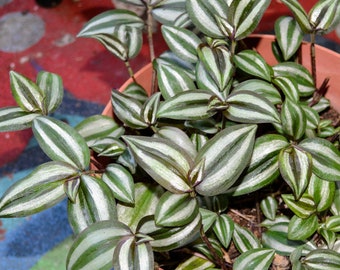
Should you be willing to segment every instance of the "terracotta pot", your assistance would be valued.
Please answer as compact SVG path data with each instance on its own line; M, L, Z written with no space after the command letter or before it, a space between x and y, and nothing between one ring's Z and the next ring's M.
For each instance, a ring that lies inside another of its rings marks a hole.
M331 101L332 106L340 113L340 54L326 48L317 45L316 48L317 75L318 85L319 86L325 78L330 78L329 85L329 89L326 95ZM274 40L274 36L270 35L262 35L253 35L247 39L247 43L251 44L265 59L270 65L275 65L277 62L272 53L271 44ZM148 92L151 88L151 83L152 65L148 64L135 74L136 81L143 86ZM305 42L302 46L302 64L309 69L310 69L309 45ZM104 115L113 116L111 101L109 102L103 112ZM123 91L132 81L132 79L128 80L120 87L119 91Z

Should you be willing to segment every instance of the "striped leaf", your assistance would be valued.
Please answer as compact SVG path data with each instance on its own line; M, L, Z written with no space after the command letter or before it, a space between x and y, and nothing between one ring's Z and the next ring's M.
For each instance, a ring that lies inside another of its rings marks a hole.
M203 90L192 90L179 93L161 103L157 116L159 118L167 118L181 120L198 120L207 118L213 115L214 113L209 111L209 102L212 95L208 92Z
M122 202L129 203L127 204L132 204L135 202L134 197L135 194L133 178L130 172L122 166L118 164L109 164L106 168L105 172L102 176L102 181L109 187L113 194L115 198Z
M335 195L336 186L335 182L326 181L321 179L314 174L313 173L307 190L308 194L312 196L313 199L317 206L317 212L322 212L330 208L333 202Z
M114 9L115 10L110 10L103 12L89 20L78 34L78 37L90 37L97 34L112 34L115 27L122 25L126 25L140 29L144 29L144 24L143 20L134 13L130 11L126 10Z
M249 163L254 146L255 136L257 126L253 125L237 125L228 127L220 132L207 142L199 152L195 162L197 163L204 159L205 159L204 177L201 183L197 186L195 188L198 193L205 196L210 196L225 193L235 182Z
M159 186L142 183L136 183L134 188L135 192L134 195L135 202L134 200L134 205L129 205L125 203L117 203L117 207L118 219L125 224L135 233L142 219L148 216L154 215L156 208L161 196L163 193L163 189Z
M79 233L88 227L92 224L99 221L108 220L116 220L117 218L115 199L112 195L111 190L107 186L107 185L98 179L87 175L81 175L81 181L77 196L75 202L73 203L69 201L68 206L68 214L69 222L75 234Z
M15 100L21 109L27 112L42 112L44 107L43 105L44 95L43 91L39 88L36 84L26 77L14 71L10 71L10 83L12 94Z
M218 214L214 212L204 208L201 208L199 209L202 220L203 230L205 232L207 232L215 222L217 219L218 218Z
M161 97L161 93L159 92L158 92L154 94L149 98L147 99L143 106L142 111L141 113L144 119L144 121L150 125L154 125L155 124L157 120L156 116L159 106Z
M76 168L72 167L68 164L60 162L48 162L39 166L28 175L15 183L5 192L0 200L0 217L13 217L28 216L51 207L65 198L65 193L63 187L65 180L77 175L78 171Z
M142 129L148 127L148 126L144 121L141 114L142 110L142 104L138 101L118 91L113 90L111 94L111 100L115 115L127 126L133 128L138 129Z
M41 115L40 113L34 113L28 112L19 107L7 107L3 108L0 108L0 131L2 132L13 131L23 130L31 127L32 121L37 117Z
M302 151L296 147L289 147L281 151L279 157L279 167L281 175L285 181L290 187L292 190L296 200L299 200L307 188L312 174L312 156L308 152Z
M233 242L240 253L243 253L249 250L258 249L256 248L261 248L262 246L260 242L252 232L246 228L242 227L239 225L235 223L234 226L233 238Z
M265 81L258 79L251 79L240 83L236 85L233 89L233 93L244 90L249 91L253 91L261 95L267 99L273 104L278 104L282 103L281 97L279 91L271 84Z
M308 269L313 270L317 270L321 269L326 270L335 270L340 268L340 257L339 253L333 250L327 249L319 249L311 251L305 258L304 258L302 262Z
M283 3L290 9L301 28L305 33L309 33L312 30L311 27L308 16L304 9L298 1L294 0L282 0Z
M211 261L214 261L214 257L211 253L211 250L207 247L206 243L201 240L197 240L192 246L193 249L199 253L197 254L201 254L207 258ZM217 239L212 237L208 237L208 239L211 244L211 248L214 249L215 253L221 258L223 257L223 248ZM212 270L216 270L220 268L212 268L214 269L209 269Z
M267 196L267 197L263 199L260 203L260 207L262 212L266 218L271 220L275 220L276 214L276 212L278 208L278 204L276 199L271 196Z
M338 19L334 16L338 15L337 13L337 9L339 9L339 0L326 0L324 1L318 1L312 8L309 12L309 19L311 24L317 31L323 33L328 32L333 29L329 27L333 25L334 20Z
M182 193L190 191L191 187L188 185L186 177L192 165L192 159L177 145L168 140L161 138L155 138L139 136L122 136L127 143L134 155L138 164L157 182L166 189L174 193Z
M80 185L81 182L80 177L76 177L78 178L73 179L70 181L66 181L64 184L64 191L68 198L72 203L75 203L78 193Z
M86 141L90 148L96 140L104 138L108 136L110 137L119 138L125 132L124 128L120 126L110 117L102 115L94 115L87 118L78 124L75 128L78 132Z
M213 268L216 265L210 261L204 258L202 258L197 256L193 256L183 262L179 265L177 266L175 270L193 270L191 269L200 270L204 270Z
M298 86L299 92L299 96L308 96L312 95L315 90L313 79L309 71L303 66L297 63L291 62L283 62L285 63L280 63L274 66L273 69L274 73L274 77L291 77L294 79Z
M302 42L303 38L303 33L296 20L291 17L287 16L283 16L278 19L275 23L275 35L285 61L287 61L296 53L300 46Z
M340 232L340 216L338 215L336 216L334 216L328 217L325 223L325 225L326 229L336 233Z
M319 177L324 180L331 181L340 181L340 152L333 144L326 140L321 138L312 138L310 139L306 139L302 141L299 145L303 150L311 154L313 159L313 172Z
M316 207L315 203L311 197L307 195L303 195L299 200L295 200L294 196L290 194L282 194L282 198L290 210L296 215L301 218L307 218L312 215L316 211Z
M333 202L332 203L330 210L333 215L340 215L340 189L338 188L336 188Z
M62 161L70 164L80 170L84 170L89 166L90 160L90 151L84 139L74 128L59 120L48 117L36 117L33 122L32 128L34 135L43 151L54 161Z
M150 244L151 243L141 241L141 243L137 243L137 246L135 247L134 258L134 264L137 270L153 270L154 268L154 256L152 248Z
M261 226L262 226L269 229L272 227L277 225L278 224L287 224L287 227L290 219L287 216L281 215L277 216L276 216L274 220L266 219L262 222L261 221Z
M234 60L237 67L248 74L255 76L255 77L263 79L269 82L271 81L271 78L273 74L273 70L272 69L266 62L262 56L256 52L252 50L244 50L235 55Z
M295 80L291 77L286 77L278 76L272 80L272 83L280 89L283 93L285 97L290 99L294 101L294 102L298 102L300 99L298 86Z
M227 48L222 46L214 48L210 48L209 46L203 46L203 45L198 48L198 56L204 67L213 79L218 88L220 92L227 91L230 87L232 77L234 73L234 69L233 65L231 61L231 57L230 53Z
M224 110L224 115L229 119L236 122L245 123L255 123L253 124L262 123L280 123L280 118L279 114L273 104L268 100L262 96L254 92L248 91L238 91L229 95L226 101L229 106L225 112Z
M226 214L222 214L217 217L217 218L213 226L213 230L216 236L220 242L226 249L229 247L231 240L233 236L234 228L234 223L232 219L227 215Z
M165 100L169 99L177 94L182 93L185 91L190 90L197 89L193 81L183 70L183 69L174 65L169 65L155 60L154 65L156 72L157 70L158 84L162 95Z
M191 20L198 29L206 35L210 37L217 38L223 38L224 36L216 22L216 15L221 17L225 17L225 13L228 9L228 4L224 1L216 1L194 0L186 0L186 9L188 14Z
M323 237L327 244L327 245L329 248L334 247L334 245L337 239L337 234L332 231L326 229L322 227L318 229L318 233Z
M256 1L250 0L242 0L240 1L232 1L230 7L234 14L233 19L233 24L236 30L235 35L235 40L240 40L246 37L254 31L258 25L264 13L269 5L271 1L269 0Z
M44 110L45 114L54 112L60 105L62 101L63 97L64 88L63 87L62 79L59 75L52 73L44 71L40 71L37 76L37 84L39 88L43 91L44 98L43 102L44 106Z
M281 109L281 114L282 128L284 133L289 136L294 140L299 140L305 133L307 125L307 122L306 117L304 111L301 106L297 103L287 98L284 102Z
M150 235L154 240L150 241L151 246L152 246L154 251L162 252L171 250L179 248L184 246L196 240L199 236L199 232L201 225L201 219L200 215L197 215L194 220L190 223L184 226L180 227L169 228L164 232L162 232Z
M66 270L75 270L82 269L86 270L101 269L106 269L108 270L112 268L112 259L114 251L121 238L130 236L131 232L127 226L117 221L102 221L92 225L77 236L68 253L66 265Z
M159 22L164 25L171 25L175 24L177 20L185 15L185 0L166 0L164 1L156 1L158 2L152 9L152 14L153 18Z
M320 116L317 111L313 108L309 106L305 105L301 105L302 108L306 116L307 124L307 128L310 129L315 129L319 127L320 120Z
M295 215L292 217L289 223L288 230L288 238L291 240L305 240L307 239L315 233L318 227L318 217L314 214L305 219L301 218Z
M122 40L121 40L117 37L111 34L97 34L93 37L96 39L111 53L118 58L123 61L128 61L129 58L128 53L128 49L126 45L127 44L124 44Z
M194 63L198 61L197 54L197 48L202 42L200 38L195 34L193 32L183 28L168 26L162 25L162 28L161 28L163 36L166 42L169 47L177 56L186 61Z
M189 193L183 194L174 194L170 192L165 192L160 199L156 208L155 215L155 221L158 226L170 227L183 226L193 221L196 216L197 216L199 211L199 207L196 199L191 197Z
M133 82L126 87L123 92L126 96L130 97L142 104L144 104L148 98L148 95L146 91L140 84L136 83Z
M192 138L190 138L194 145L197 151L199 151L205 144L209 139L208 138L206 135L203 135L198 133L194 133L191 137Z
M238 270L262 270L269 269L270 266L274 258L275 252L273 249L261 248L256 248L258 249L253 249L246 252L240 255L235 261L233 265L233 269Z
M94 142L91 147L97 154L98 152L98 156L102 156L115 157L120 155L124 153L126 149L126 145L120 140L115 138L110 137L106 137L106 138L99 139Z

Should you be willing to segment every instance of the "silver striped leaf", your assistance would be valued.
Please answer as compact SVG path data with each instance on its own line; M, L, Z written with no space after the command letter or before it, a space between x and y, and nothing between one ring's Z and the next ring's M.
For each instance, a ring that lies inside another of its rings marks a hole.
M276 199L271 196L268 196L262 200L261 199L260 206L262 212L266 218L271 220L274 221L276 216L276 212L278 208L278 204Z
M79 233L94 223L105 220L117 220L116 203L111 191L105 183L94 177L86 175L82 175L80 180L80 185L75 202L68 201L68 216L69 222L75 234Z
M161 103L157 116L159 118L165 118L181 120L200 120L208 118L216 113L209 111L209 102L212 94L207 91L203 90L189 90L184 92L177 94Z
M288 239L293 240L306 240L315 233L319 226L318 222L318 218L316 214L314 214L306 218L301 218L295 215L292 217L289 223L288 228Z
M145 102L143 106L141 114L142 114L144 120L148 125L152 125L156 124L157 120L157 119L156 115L160 104L161 94L159 91L148 98Z
M183 193L188 192L192 189L188 183L187 176L189 171L193 164L193 161L187 153L177 145L168 139L139 136L123 136L129 147L134 155L137 162L153 179L166 189L174 193Z
M275 23L275 32L276 38L283 56L284 60L287 61L296 53L300 46L302 42L303 38L303 33L301 29L296 20L291 17L287 16L283 16L278 19Z
M307 122L305 113L301 106L297 103L287 98L284 102L281 109L281 120L283 132L294 140L298 140L302 138L302 137L305 133L307 125Z
M217 213L204 208L199 208L199 210L202 220L203 231L206 232L210 229L218 218L218 214Z
M201 39L195 34L193 32L183 28L162 25L162 28L161 28L163 36L167 44L173 53L177 55L180 58L184 60L192 63L196 63L198 59L197 56L197 50L198 46L202 43Z
M44 107L43 111L47 114L52 113L59 107L62 101L63 97L64 88L63 87L62 79L59 75L52 73L44 71L40 71L37 76L37 84L39 88L43 91L44 99L43 101Z
M134 13L132 11L117 9L113 9L115 10L110 10L103 12L89 20L84 26L78 34L78 37L91 37L97 34L112 34L115 27L122 25L126 25L142 30L144 27L144 21Z
M36 84L26 77L12 70L9 74L10 74L10 85L12 94L16 102L23 111L30 112L43 112L44 110L43 99L44 101L44 93Z
M339 0L326 0L324 1L320 1L315 4L309 12L309 19L311 24L319 33L321 32L322 34L330 32L335 27L334 22L340 20L335 16L340 14L339 13L339 7L340 3Z
M248 229L241 226L236 223L234 225L233 238L233 242L240 253L243 253L249 250L257 249L262 247L262 244L261 244L259 239Z
M280 117L278 112L272 103L264 97L254 92L250 91L240 91L234 92L230 95L229 95L226 101L229 106L223 113L225 117L233 121L243 123L251 123L255 124L260 123L281 123Z
M193 255L194 256L192 256L177 266L175 270L193 270L191 269L200 270L213 269L215 265L215 264L210 261L210 260Z
M92 144L91 149L97 153L98 153L98 156L116 157L119 156L124 153L126 149L126 145L119 139L114 138L110 137L106 137L97 140Z
M314 108L307 105L301 105L302 109L303 109L306 116L307 124L307 128L310 129L315 129L319 127L320 121L320 116L316 110Z
M108 270L112 268L112 258L116 247L122 238L131 236L132 234L129 228L125 225L117 221L113 221L103 221L95 223L78 235L74 241L68 253L66 264L66 270L77 270L81 269L85 270L102 269L106 269Z
M204 176L201 183L195 187L196 192L205 196L211 196L221 194L227 192L231 186L235 183L243 171L248 166L254 146L255 136L257 125L242 125L242 124L225 128L206 143L201 150L200 150L196 159L196 163L200 162L203 158L205 161Z
M293 14L295 18L299 24L304 33L309 33L312 31L312 27L309 20L308 16L306 12L302 6L298 1L294 0L282 0L282 1L290 10Z
M142 104L144 104L147 99L148 99L148 95L146 91L142 86L137 83L135 83L133 82L126 87L123 92L124 94L134 99Z
M77 168L73 167L66 163L51 161L43 164L34 169L30 174L13 184L2 196L0 200L0 217L15 217L28 216L39 212L51 207L59 202L66 197L64 190L63 185L66 180L75 176L78 174Z
M275 77L272 81L272 83L280 89L286 98L288 98L294 101L294 102L298 102L300 99L298 85L294 78L290 77L277 76L279 77Z
M294 195L290 194L282 194L282 198L285 203L292 212L297 216L301 218L307 218L316 212L316 205L313 199L307 194L305 194L298 200L295 199Z
M299 147L301 147L304 151L308 152L312 155L313 161L313 172L319 177L324 180L331 181L340 181L340 152L332 143L325 139L319 138L312 138L310 139L306 139L299 143Z
M67 124L59 120L48 117L41 116L34 119L32 127L33 133L44 153L53 160L65 162L81 170L85 170L89 166L90 160L90 151L83 137L73 128Z
M65 181L64 185L64 189L65 193L70 201L73 203L75 203L77 195L79 190L80 184L80 177L76 177L76 178Z
M163 25L174 25L177 20L182 17L185 13L185 0L165 0L161 1L155 1L158 2L152 9L152 17Z
M222 214L217 217L217 218L214 224L213 225L213 230L216 236L222 245L223 245L227 250L229 246L233 236L234 228L234 223L232 219L227 215L226 214Z
M326 270L335 270L340 268L340 257L338 252L334 250L328 249L316 249L307 254L303 261L303 264L311 270L317 270L321 269Z
M23 130L31 127L33 120L37 117L42 115L39 113L34 113L28 112L19 107L6 107L4 108L0 108L0 131L2 132L13 131Z
M258 249L254 249L247 251L239 256L235 261L233 265L233 269L238 270L268 270L271 265L273 261L275 254L275 250L266 248L256 248Z
M325 224L325 228L333 232L337 232L336 233L340 232L340 217L339 215L337 216L331 216L327 218Z

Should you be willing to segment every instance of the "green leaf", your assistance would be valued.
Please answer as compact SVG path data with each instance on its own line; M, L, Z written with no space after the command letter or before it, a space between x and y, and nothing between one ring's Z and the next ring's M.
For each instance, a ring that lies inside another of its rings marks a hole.
M297 103L287 98L283 104L282 106L281 113L282 128L285 134L286 134L292 138L292 139L297 140L299 139L305 134L307 123L306 117L304 111L301 106Z
M115 115L127 126L133 128L138 129L142 129L148 127L148 124L144 120L141 115L142 109L142 104L138 101L128 96L123 93L113 90L111 94L111 100Z
M44 107L43 104L44 95L43 92L36 84L26 77L14 71L10 71L10 83L12 94L15 100L21 109L27 112L42 112Z
M274 258L275 252L273 249L262 248L259 248L255 249L249 250L240 255L235 261L233 267L233 269L238 270L262 270L269 269L270 266Z
M318 269L327 270L335 270L340 268L340 257L339 253L333 250L327 249L319 249L311 251L305 258L304 258L302 262L308 269L313 270L320 270Z
M65 198L65 194L63 185L66 180L77 175L78 170L68 164L61 162L48 162L39 166L28 175L15 183L6 191L0 200L0 217L18 217L31 215L51 207Z
M90 151L84 139L74 128L59 120L48 117L42 117L42 116L34 119L32 128L34 135L43 151L54 161L62 161L70 164L80 170L84 170L89 166L90 160Z
M256 248L261 248L262 246L260 242L252 232L246 228L242 227L236 223L234 224L233 241L237 249L240 253L243 253L249 250L258 249Z
M158 84L161 92L165 100L169 99L177 94L182 93L185 91L196 89L196 87L193 81L183 70L183 69L174 65L170 65L156 60L154 63L155 70L157 71Z
M252 50L244 50L235 55L234 60L237 67L248 74L255 76L255 77L263 79L269 82L271 81L271 79L273 72L272 68L268 65L262 56L258 53Z
M145 102L141 113L144 119L144 121L150 125L154 125L155 124L157 120L156 116L159 106L161 97L161 93L159 92L154 94Z
M170 192L165 192L160 199L156 207L155 214L155 221L158 226L170 227L174 227L183 226L193 221L195 217L199 214L199 207L196 199L191 197L190 194L174 194Z
M205 159L204 177L201 183L195 188L198 193L205 196L210 196L225 193L236 181L248 164L250 160L253 149L255 138L255 133L258 126L252 125L237 125L228 127L220 132L207 142L199 152L195 162L197 163L204 159Z
M44 100L43 101L44 107L43 111L47 114L49 113L53 113L61 104L63 97L64 90L63 86L62 79L59 75L52 73L44 71L40 71L37 76L37 83L38 87L42 90L44 96Z
M69 181L65 181L64 186L64 191L68 198L72 203L74 203L76 202L76 198L78 194L79 189L81 181L80 182L80 177L78 177Z
M204 208L200 208L199 210L202 218L203 231L206 232L210 229L213 224L214 224L218 217L217 213L214 212Z
M177 27L168 26L162 25L162 28L161 28L163 36L166 42L169 47L177 56L186 61L194 63L198 61L197 54L197 49L199 45L203 41L195 34L189 30Z
M334 232L326 229L322 227L318 229L318 233L323 237L326 242L326 243L329 248L333 248L335 243L337 239L337 234Z
M228 96L227 100L226 100L229 106L225 112L224 110L224 115L229 119L233 121L244 123L273 123L271 122L279 123L281 122L280 117L276 109L272 103L262 96L256 93L249 91L238 91Z
M143 104L147 101L148 97L148 95L146 91L140 84L134 82L132 83L131 83L125 88L123 92L126 96L130 97L140 103Z
M136 267L136 269L141 270L153 270L154 268L154 256L152 248L150 244L151 243L142 242L137 244L136 248L135 246L134 259L134 263Z
M314 214L306 218L301 218L295 215L292 218L289 223L288 230L288 238L291 240L305 240L311 236L315 233L318 227L318 217Z
M340 181L340 153L332 143L324 139L320 138L309 138L311 139L306 139L302 141L299 145L304 151L308 152L312 155L313 161L313 172L319 177L324 180L331 181Z
M113 259L112 260L114 269L118 270L129 269L136 269L137 266L135 265L133 252L135 247L135 239L133 235L129 237L125 237L119 242L114 251Z
M300 98L299 93L298 85L292 77L286 77L278 76L272 80L273 84L276 86L284 93L285 97L290 99L295 102L298 102Z
M306 116L307 124L307 128L310 129L314 129L318 128L320 121L320 117L317 111L313 108L306 105L303 105L301 106Z
M156 207L159 202L160 198L163 193L163 189L159 186L152 185L143 183L135 183L135 191L134 195L135 201L134 205L128 205L124 203L117 203L117 207L118 219L125 224L135 233L137 227L139 223L143 218L147 216L154 215Z
M191 90L189 91L181 92L170 98L161 103L161 105L157 114L157 118L167 118L181 120L196 120L205 119L213 115L214 113L209 111L209 101L212 95L208 91L200 90Z
M118 138L124 133L124 128L118 125L111 117L102 115L94 115L87 118L78 124L75 128L78 132L86 141L90 148L96 140L104 138L108 136Z
M68 254L66 265L67 270L76 270L81 269L88 270L99 269L108 270L112 268L112 259L114 251L121 238L129 236L132 234L127 226L117 221L113 221L103 221L95 223L78 235L71 247Z
M35 118L41 115L42 114L38 113L27 112L19 107L6 107L4 108L0 108L0 131L2 132L13 131L23 130L29 128L30 128L32 123Z
M340 216L338 215L334 216L328 217L325 223L325 227L329 230L333 232L337 232L336 233L340 232Z
M191 269L200 270L204 270L213 268L216 265L210 261L204 258L203 258L196 256L191 256L191 257L177 266L175 270L193 270Z
M87 22L79 33L77 37L91 37L97 34L112 34L115 27L122 25L126 25L140 29L144 29L144 24L143 20L134 13L130 11L126 10L116 9L112 9L114 10L109 10L101 13L93 18Z
M309 33L312 29L310 24L309 19L305 11L299 2L295 0L282 0L282 1L291 11L294 15L295 18L299 24L301 28L305 33Z
M335 182L326 181L321 179L314 174L312 174L308 187L307 191L309 195L313 198L314 201L317 206L317 212L322 212L330 208L332 204L335 197L335 194L336 186Z
M300 46L302 42L303 38L303 33L296 20L291 17L287 16L283 16L278 19L275 23L275 33L277 41L279 45L285 61L287 61L296 53Z
M336 188L334 196L334 199L331 206L331 209L330 209L333 215L340 215L340 189L338 188Z
M278 204L276 199L271 196L267 196L267 197L263 199L260 203L260 207L265 217L271 220L275 220L276 214L276 212L278 208Z
M232 219L227 215L223 214L218 216L213 226L213 230L216 236L221 243L226 249L229 247L234 231L234 223Z
M332 25L334 20L336 20L337 10L338 8L339 10L339 0L326 0L324 1L319 1L313 6L308 15L309 15L310 24L314 27L312 28L316 30L319 32L324 33L329 32L330 29L329 29Z
M75 202L73 203L69 201L68 206L68 214L69 222L74 232L74 233L78 234L85 229L90 225L96 222L104 220L117 220L116 204L113 196L110 190L105 183L94 177L86 175L81 175L81 181L77 196Z
M135 194L133 178L129 171L122 166L118 164L109 164L106 168L105 172L102 176L102 181L109 187L113 194L115 198L123 202L133 204L134 202L134 194Z
M187 182L187 175L193 163L192 159L177 145L166 139L160 138L155 138L140 136L122 136L127 143L134 155L137 162L155 181L168 190L174 193L182 193L190 191L191 189Z
M312 159L311 155L307 152L303 151L296 147L292 146L281 151L279 157L279 167L281 175L285 181L290 187L293 191L295 199L299 200L307 188L312 174Z
M157 1L157 3L152 9L152 14L153 18L159 22L164 25L171 25L176 24L177 20L185 15L186 15L185 8L185 0L167 0L165 1Z
M299 200L295 200L294 196L290 194L282 194L282 198L292 212L296 215L301 218L307 218L312 215L316 211L316 207L315 203L311 197L307 195L303 195Z
M123 154L126 149L126 145L119 139L114 138L110 137L106 137L106 138L99 139L94 142L91 147L97 154L98 152L98 156L104 156L115 157L120 155Z

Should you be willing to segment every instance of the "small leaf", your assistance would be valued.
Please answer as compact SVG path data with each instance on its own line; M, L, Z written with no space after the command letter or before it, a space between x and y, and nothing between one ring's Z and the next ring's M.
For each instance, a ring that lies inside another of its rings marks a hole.
M202 218L203 231L206 232L208 231L217 219L218 217L217 213L214 212L206 209L204 208L200 208L199 210Z
M134 264L138 270L145 270L154 269L154 256L152 248L149 242L143 242L141 243L137 243L137 244L134 250Z
M70 181L65 181L64 186L64 191L68 198L72 203L75 203L79 188L80 184L80 177L77 178Z
M294 214L301 218L306 218L310 216L315 212L316 208L315 204L313 200L313 199L306 195L302 196L299 200L295 200L294 196L289 194L282 194L282 198L289 208L290 210L294 212Z
M34 113L28 112L24 110L19 107L7 107L3 108L0 108L0 131L2 132L13 131L23 130L29 128L30 128L32 123L35 118L41 115L40 113Z
M113 258L113 265L114 269L118 270L129 269L136 269L138 266L135 265L134 257L135 239L133 235L129 236L131 237L126 237L122 238L116 247L114 251Z
M126 149L126 145L120 140L115 138L107 137L105 138L99 139L94 142L91 147L97 154L98 152L98 156L102 156L115 157L120 155L123 154Z
M213 230L216 236L224 247L228 248L230 243L233 236L234 228L234 223L232 219L227 215L225 214L221 214L223 215L219 215L215 222L213 226Z
M339 269L340 267L340 257L339 253L333 250L327 249L319 249L311 251L305 258L304 258L302 262L308 269L315 270L323 269L324 270L332 270Z
M306 130L307 123L306 118L304 111L301 106L297 103L289 99L286 99L282 106L281 113L281 118L283 131L289 136L293 139L296 140L300 139L304 134Z
M337 10L339 7L339 0L327 0L323 1L318 1L312 8L309 13L309 16L310 22L313 27L313 29L317 30L319 32L324 33L329 32L330 29L329 29L332 25L334 20L336 20Z
M132 98L142 104L144 104L148 98L148 95L146 91L140 84L133 82L134 83L130 83L124 90L123 93L127 96Z
M186 15L185 8L185 1L183 0L178 0L174 1L156 1L157 3L152 9L152 14L153 18L159 22L164 25L171 25L176 24L176 21L183 16Z
M282 0L282 1L291 11L294 15L295 18L299 24L301 28L305 33L309 33L312 30L309 21L308 17L305 11L299 2L294 0Z
M274 258L275 252L273 249L259 248L255 249L249 250L240 255L235 261L233 267L233 269L238 270L262 270L269 269L270 266Z
M84 139L74 128L59 120L48 117L42 117L42 116L34 119L32 128L34 135L43 151L53 160L65 162L82 170L86 169L89 165L90 161L90 151Z
M273 84L275 85L284 93L285 97L290 99L295 102L298 102L300 98L299 93L298 85L292 77L286 77L278 76L272 80Z
M314 129L318 128L320 121L320 117L318 113L315 109L311 107L306 105L303 105L301 106L306 116L307 124L307 128L310 129Z
M161 93L159 92L153 95L145 102L141 113L143 116L145 122L150 125L154 125L155 124L157 120L156 115L159 107L161 95Z
M329 230L333 232L337 232L336 233L340 232L340 216L338 215L335 216L332 216L328 218L327 219L325 223L325 228L326 226L327 230Z
M315 233L318 227L318 219L316 215L312 215L307 218L301 218L295 215L290 221L288 228L288 238L291 240L305 240Z
M193 256L191 257L180 264L178 266L175 270L193 270L191 269L200 270L204 270L213 268L216 265L210 261L204 258L202 258L197 256Z
M271 197L272 196L268 196L262 200L260 204L260 207L265 217L271 220L275 220L277 208L278 208L278 204L275 198Z
M337 239L337 234L334 232L326 229L322 227L320 229L319 227L318 233L323 237L326 242L328 247L331 248L333 248L335 243Z
M257 248L261 248L262 246L260 242L251 231L246 228L242 227L236 223L234 224L233 241L236 247L239 252L243 253L249 250L252 250Z
M330 208L335 197L335 194L336 186L335 182L326 181L321 179L314 174L312 174L307 191L312 197L317 206L317 212L322 212Z

